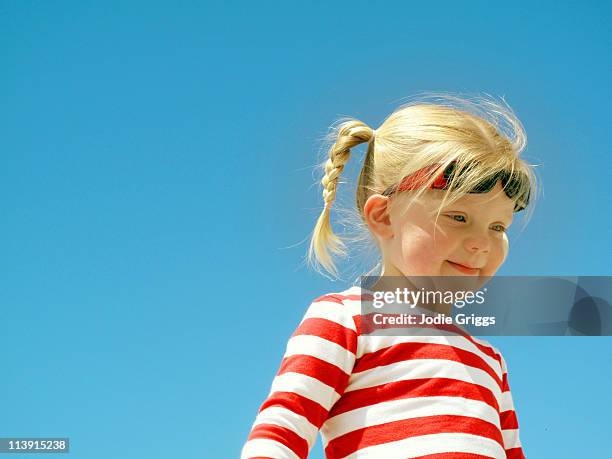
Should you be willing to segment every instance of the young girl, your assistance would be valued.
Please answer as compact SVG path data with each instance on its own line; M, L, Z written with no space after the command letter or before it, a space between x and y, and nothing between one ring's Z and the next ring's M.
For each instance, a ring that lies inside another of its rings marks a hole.
M486 341L468 335L406 336L367 336L361 327L360 302L366 290L357 285L314 299L290 340L267 399L263 402L240 458L307 458L320 429L326 458L523 458L517 420L508 383L507 366L500 352ZM395 110L376 131L359 121L350 118L335 128L335 143L331 146L322 183L325 206L314 229L309 255L332 275L337 273L331 254L345 254L344 244L332 231L329 219L339 177L355 146L367 142L367 151L356 189L356 205L363 223L380 252L381 276L493 276L508 255L507 231L515 213L526 208L537 180L531 166L518 157L526 144L524 129L509 107L489 99L469 100L451 96L437 97L436 102L414 101Z

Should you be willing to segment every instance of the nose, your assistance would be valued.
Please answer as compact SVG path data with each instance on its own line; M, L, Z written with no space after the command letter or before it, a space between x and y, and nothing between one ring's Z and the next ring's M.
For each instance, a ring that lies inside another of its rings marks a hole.
M477 234L472 234L466 238L464 242L464 246L467 251L471 253L476 253L480 252L484 253L488 253L490 249L490 240L488 236Z

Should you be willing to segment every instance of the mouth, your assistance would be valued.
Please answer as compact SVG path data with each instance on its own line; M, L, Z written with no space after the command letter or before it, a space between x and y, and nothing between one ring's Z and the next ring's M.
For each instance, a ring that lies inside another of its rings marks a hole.
M473 268L453 262L449 260L446 261L452 266L452 267L461 272L465 274L474 275L479 273L479 268Z

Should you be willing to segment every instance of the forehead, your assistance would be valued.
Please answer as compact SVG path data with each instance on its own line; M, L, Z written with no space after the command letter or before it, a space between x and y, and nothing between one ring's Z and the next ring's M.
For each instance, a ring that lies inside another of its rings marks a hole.
M481 215L487 218L503 219L511 222L513 218L514 201L506 195L500 182L498 182L495 187L486 193L471 193L461 196L458 200L451 204L445 203L442 209L443 211L454 210L460 210L468 212L474 215ZM406 192L401 200L403 202L400 206L402 215L406 212L409 214L425 212L426 214L437 213L446 195L446 190L428 189L415 201L412 200L412 192Z
M513 217L514 201L507 196L500 181L487 193L471 193L461 196L459 199L449 206L445 204L445 208L462 207L468 208L474 212L486 214L492 214L504 216L510 219ZM439 206L443 199L445 192L441 190L429 190L435 193L429 194L432 198Z

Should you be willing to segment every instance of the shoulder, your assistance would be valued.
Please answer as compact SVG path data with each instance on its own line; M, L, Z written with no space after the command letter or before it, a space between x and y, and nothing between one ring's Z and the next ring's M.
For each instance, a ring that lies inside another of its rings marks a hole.
M363 292L359 286L351 286L344 290L326 293L313 299L305 315L304 320L311 318L325 319L334 322L351 329L357 331L357 324L361 311L361 304L362 298L367 298L367 294Z
M360 286L351 286L346 289L341 291L336 292L332 292L324 294L316 298L313 302L335 302L339 304L343 304L348 307L352 306L354 302L359 302L364 294Z
M479 339L479 341L490 348L495 358L498 362L500 366L502 373L507 373L507 367L506 362L500 349L495 346L494 346L487 341L482 339Z
M488 341L484 339L475 337L476 336L470 336L469 338L480 350L482 352L490 357L495 360L497 365L502 374L507 372L506 363L503 356L501 351L497 347L493 345Z

